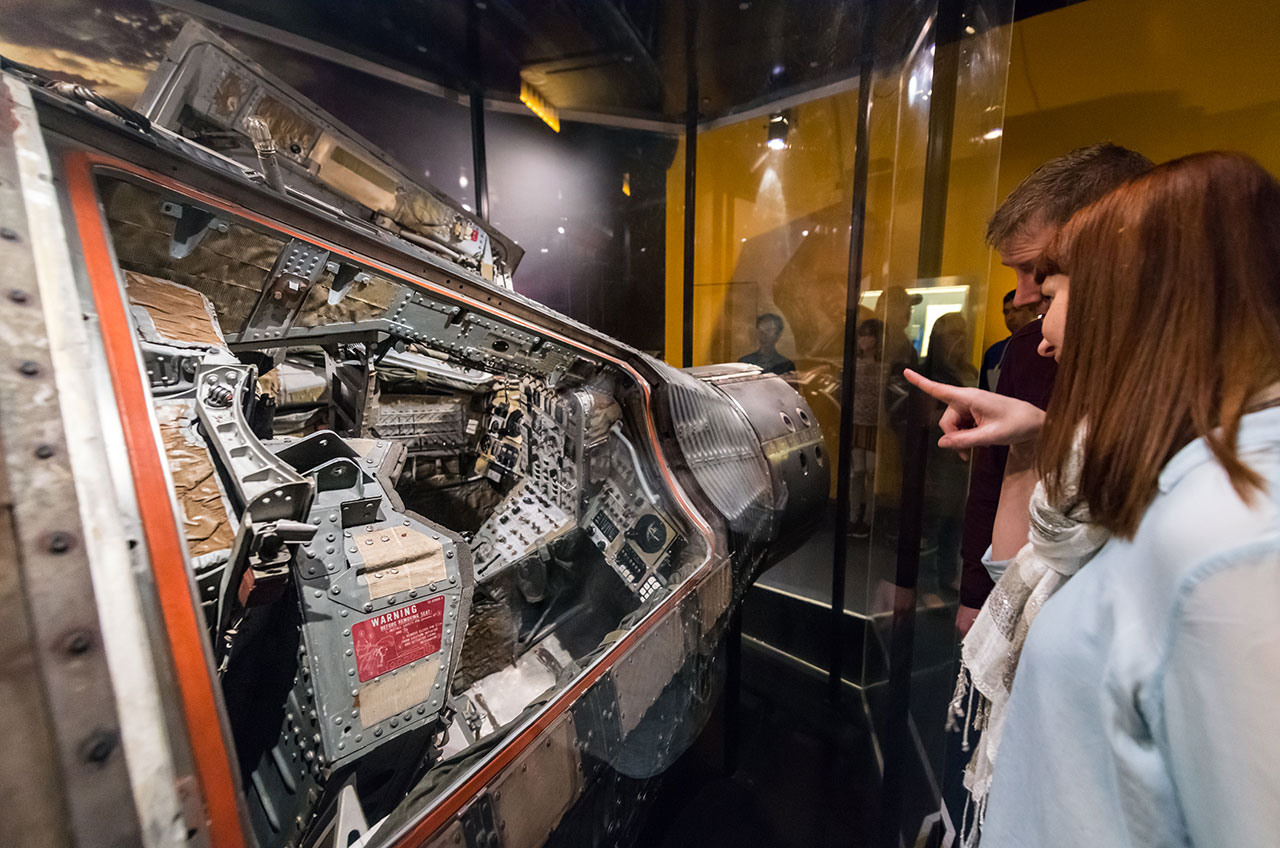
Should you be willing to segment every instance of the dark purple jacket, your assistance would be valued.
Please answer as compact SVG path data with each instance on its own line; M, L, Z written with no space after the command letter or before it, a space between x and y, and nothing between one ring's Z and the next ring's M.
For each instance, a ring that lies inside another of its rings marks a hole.
M981 607L994 585L981 561L982 557L992 540L993 529L1007 458L1007 447L975 449L961 545L963 571L959 603L974 608ZM1032 403L1042 409L1047 408L1058 366L1053 359L1039 356L1037 349L1042 337L1042 320L1036 320L1020 330L1009 339L1005 348L996 389L998 393Z

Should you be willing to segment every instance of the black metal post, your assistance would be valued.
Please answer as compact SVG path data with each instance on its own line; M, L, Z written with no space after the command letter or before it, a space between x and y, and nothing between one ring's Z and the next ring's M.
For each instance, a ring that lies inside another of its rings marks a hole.
M860 58L850 227L840 413L837 492L833 550L829 672L829 698L834 704L840 700L843 679L846 572L848 553L847 524L851 498L850 464L853 434L853 399L856 363L856 329L861 287L869 164L869 128L870 96L875 55L875 33L878 11L877 0L868 0L864 22Z
M694 251L696 196L696 171L699 101L699 92L696 54L697 2L688 2L685 7L685 34L687 90L685 132L685 175L682 316L683 323L682 342L682 367L690 367L693 363Z
M738 769L741 734L740 709L741 701L742 639L742 623L741 608L739 605L730 616L726 638L726 674L723 698L724 739L723 762L724 775L731 778Z
M473 156L473 170L476 210L477 216L484 221L489 221L489 201L487 189L487 155L485 135L484 98L479 51L479 18L480 10L474 1L468 9L468 22L467 35L470 70L470 88L469 95Z
M925 179L922 195L922 212L918 269L919 278L933 278L941 275L954 121L959 66L962 4L959 0L940 0L938 10L926 156Z
M477 215L484 221L489 221L489 202L487 188L487 157L485 135L484 102L483 92L473 88L470 94L470 102L475 196Z

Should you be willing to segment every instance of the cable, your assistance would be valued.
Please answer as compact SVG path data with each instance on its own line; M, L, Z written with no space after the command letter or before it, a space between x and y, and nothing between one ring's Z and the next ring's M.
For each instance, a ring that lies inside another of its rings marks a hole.
M142 132L149 132L152 124L147 117L138 112L104 96L84 85L54 80L44 71L24 64L0 55L0 71L8 71L22 78L28 83L54 92L62 96L97 108L107 112L118 118L126 124Z

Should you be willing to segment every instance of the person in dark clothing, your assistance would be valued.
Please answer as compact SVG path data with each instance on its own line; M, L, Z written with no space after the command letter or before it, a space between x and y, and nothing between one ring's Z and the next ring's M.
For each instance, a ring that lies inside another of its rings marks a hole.
M922 558L918 583L922 601L928 606L941 604L940 590L944 587L953 587L960 561L959 553L963 524L955 505L964 499L969 470L965 462L955 452L940 448L933 439L929 440L923 521L924 537L931 540L937 549L931 558ZM951 312L938 317L931 330L927 357L921 364L921 371L934 381L954 386L973 387L979 378L971 362L971 337L967 323L961 312ZM946 405L935 402L927 403L926 423L930 430L935 429Z
M796 370L794 362L777 351L776 346L784 328L783 318L774 313L766 313L759 316L756 321L758 349L742 357L739 361L759 366L765 373L785 374Z
M997 382L1004 353L1010 337L1006 337L990 346L984 354L980 371L978 387L983 390L993 390ZM1011 336L1038 317L1034 307L1030 306L1017 307L1012 304L1017 290L1011 290L1003 296L1003 315L1005 324Z
M1040 166L1013 190L991 218L986 235L988 243L999 252L1003 264L1015 270L1017 281L1012 305L1041 311L1043 300L1035 274L1035 262L1056 233L1075 212L1153 166L1143 155L1108 142L1077 149ZM966 633L994 584L983 564L983 557L992 546L1002 488L1034 485L1033 473L1022 462L1010 467L1007 448L975 449L961 547L962 569L960 603L955 624L962 634ZM1046 408L1056 373L1056 363L1036 353L1042 337L1041 320L1034 320L1012 335L1004 351L996 392ZM1019 529L1012 525L1001 538L1016 539ZM1025 526L1020 534L1025 543Z

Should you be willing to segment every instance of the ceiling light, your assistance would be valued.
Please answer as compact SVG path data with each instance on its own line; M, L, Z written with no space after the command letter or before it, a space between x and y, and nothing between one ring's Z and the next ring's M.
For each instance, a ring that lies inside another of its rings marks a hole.
M560 131L560 123L557 109L553 106L535 89L527 82L522 80L521 84L520 101L557 133Z
M807 237L810 233L811 232L807 229L806 229L802 231L802 237Z
M772 150L781 150L788 147L789 123L788 118L781 112L770 117L767 132L767 147Z
M994 140L1002 137L1003 132L1002 128L998 127L987 132L982 136L986 140Z
M970 35L974 35L976 32L975 28L970 25L966 26L964 30L966 34Z
M459 179L459 184L461 188L465 189L469 184L469 180L465 175L461 175Z
M557 229L558 234L562 235L565 233L565 229L563 226L559 226Z

